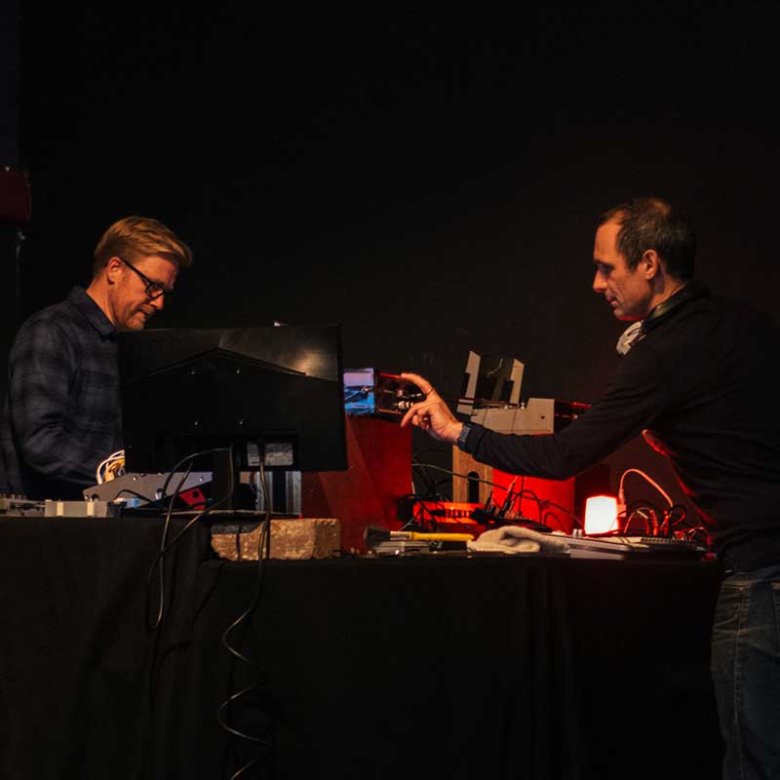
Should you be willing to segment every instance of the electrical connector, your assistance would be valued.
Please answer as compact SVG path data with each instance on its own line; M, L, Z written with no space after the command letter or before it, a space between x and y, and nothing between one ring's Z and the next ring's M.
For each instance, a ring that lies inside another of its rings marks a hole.
M617 509L618 530L623 530L627 524L628 520L624 492L621 484L618 492L616 509Z

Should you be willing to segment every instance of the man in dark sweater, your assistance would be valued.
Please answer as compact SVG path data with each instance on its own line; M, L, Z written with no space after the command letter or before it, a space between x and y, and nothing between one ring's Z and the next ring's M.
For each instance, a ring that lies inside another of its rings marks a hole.
M774 363L780 353L778 326L769 317L744 305L712 296L704 286L694 280L695 236L687 221L661 198L641 198L615 207L603 215L595 237L593 290L605 297L617 318L635 324L620 367L600 399L559 433L533 436L504 434L458 420L424 377L404 373L427 397L409 410L401 422L420 427L437 439L457 446L478 460L510 473L554 479L570 478L596 463L641 432L649 443L669 458L681 484L705 525L724 570L712 635L712 670L725 745L724 779L780 778L780 418L771 412L776 403Z
M108 227L95 248L92 280L86 289L75 287L66 300L35 313L19 327L9 358L9 382L0 431L0 491L36 499L81 499L83 489L97 483L98 464L122 447L118 371L115 334L119 330L141 330L171 294L179 269L191 265L191 251L166 225L147 217L127 217Z

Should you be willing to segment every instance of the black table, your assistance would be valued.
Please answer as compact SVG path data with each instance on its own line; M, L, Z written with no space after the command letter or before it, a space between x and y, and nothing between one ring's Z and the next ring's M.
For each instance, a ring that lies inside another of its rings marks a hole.
M160 626L151 628L158 604L159 570L149 571L159 552L162 522L151 518L77 519L1 519L0 766L8 779L101 778L226 778L246 765L243 777L306 778L573 778L718 778L721 749L708 673L708 632L717 586L717 567L706 562L590 560L530 556L382 558L236 563L216 559L210 552L208 527L198 525L185 532L164 559L165 608ZM177 520L168 539L185 527Z

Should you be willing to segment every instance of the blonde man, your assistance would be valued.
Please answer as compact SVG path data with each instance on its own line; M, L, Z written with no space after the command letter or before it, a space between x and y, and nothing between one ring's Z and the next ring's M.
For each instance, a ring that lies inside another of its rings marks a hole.
M35 313L20 327L9 357L9 387L3 411L0 453L0 490L34 499L58 499L81 498L83 489L95 484L97 464L122 446L116 342L116 331L141 329L171 296L179 271L192 265L192 251L170 228L153 218L130 216L113 223L101 237L94 252L93 275L88 288L74 287L67 299Z

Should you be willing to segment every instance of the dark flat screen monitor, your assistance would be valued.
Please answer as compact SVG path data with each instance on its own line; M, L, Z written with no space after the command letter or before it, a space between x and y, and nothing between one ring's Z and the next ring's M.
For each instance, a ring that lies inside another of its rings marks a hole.
M118 346L125 471L140 473L167 473L187 456L217 448L232 448L234 467L243 471L277 470L330 471L347 469L341 338L339 325L313 326L272 325L221 329L168 328L118 333Z

